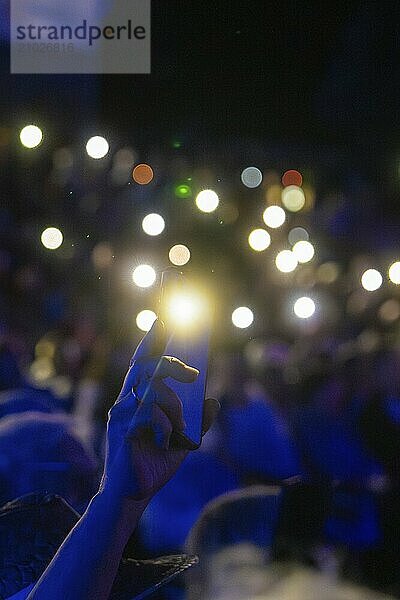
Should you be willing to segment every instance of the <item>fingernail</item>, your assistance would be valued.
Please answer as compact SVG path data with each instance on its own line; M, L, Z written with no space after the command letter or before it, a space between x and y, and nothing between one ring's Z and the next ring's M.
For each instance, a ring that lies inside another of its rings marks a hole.
M196 378L200 373L200 372L197 368L193 367L187 366L187 369L191 371L195 376L196 374Z

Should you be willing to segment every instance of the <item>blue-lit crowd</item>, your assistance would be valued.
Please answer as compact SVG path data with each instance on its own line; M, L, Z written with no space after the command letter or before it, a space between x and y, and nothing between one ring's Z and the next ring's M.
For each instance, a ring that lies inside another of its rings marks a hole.
M323 572L333 568L335 576L398 597L400 593L398 550L400 543L400 348L393 346L346 352L332 344L329 348L314 347L289 366L285 348L278 344L267 347L265 364L253 369L248 354L233 349L216 351L209 376L209 393L219 398L221 408L216 422L204 439L201 450L191 453L173 479L156 495L142 517L138 531L129 543L129 554L143 558L174 554L188 550L201 554L201 548L216 544L222 547L249 540L269 557L264 561L305 565ZM125 365L127 348L109 348L102 337L94 334L89 322L80 326L80 336L46 336L36 347L36 362L50 355L60 374L50 379L52 386L33 382L32 371L24 370L22 348L10 331L3 329L0 353L0 504L33 492L44 491L62 496L81 514L98 486L104 460L106 416ZM163 592L165 598L184 598L185 581L177 582ZM215 533L204 540L203 524L214 517L213 531L228 519L220 539ZM268 490L262 504L256 503L251 490ZM63 386L63 373L73 374L72 386ZM239 493L240 501L230 507L231 496ZM217 516L209 515L213 505Z

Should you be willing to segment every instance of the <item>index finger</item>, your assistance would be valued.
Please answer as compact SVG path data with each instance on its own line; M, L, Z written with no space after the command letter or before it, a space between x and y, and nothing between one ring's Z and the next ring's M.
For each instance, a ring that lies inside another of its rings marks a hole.
M151 328L141 340L134 353L131 361L131 365L135 361L153 358L159 360L164 353L166 342L165 330L163 322L157 318Z
M148 379L163 379L170 377L183 383L191 383L195 381L199 374L199 370L186 364L177 358L169 356L163 356L158 360L154 359L141 363L144 373L146 373Z

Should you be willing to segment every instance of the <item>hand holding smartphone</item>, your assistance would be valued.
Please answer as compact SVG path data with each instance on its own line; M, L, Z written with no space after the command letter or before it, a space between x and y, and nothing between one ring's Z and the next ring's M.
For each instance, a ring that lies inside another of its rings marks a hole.
M171 437L171 446L193 450L200 446L202 438L202 430L203 412L206 389L212 316L209 303L192 289L192 285L186 276L177 269L172 268L162 273L159 316L165 325L167 337L165 355L177 357L185 363L198 369L200 373L196 381L190 384L181 383L170 378L166 382L182 401L183 417L186 424L185 429L181 432L174 432Z

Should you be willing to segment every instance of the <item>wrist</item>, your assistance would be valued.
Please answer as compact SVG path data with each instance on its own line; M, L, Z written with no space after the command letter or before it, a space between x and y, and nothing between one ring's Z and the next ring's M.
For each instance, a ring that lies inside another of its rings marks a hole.
M105 486L102 485L97 493L92 499L87 510L91 512L94 511L100 518L104 517L113 521L115 528L121 532L121 534L129 538L136 528L141 517L149 502L149 499L139 501L124 497L122 494L119 494Z

